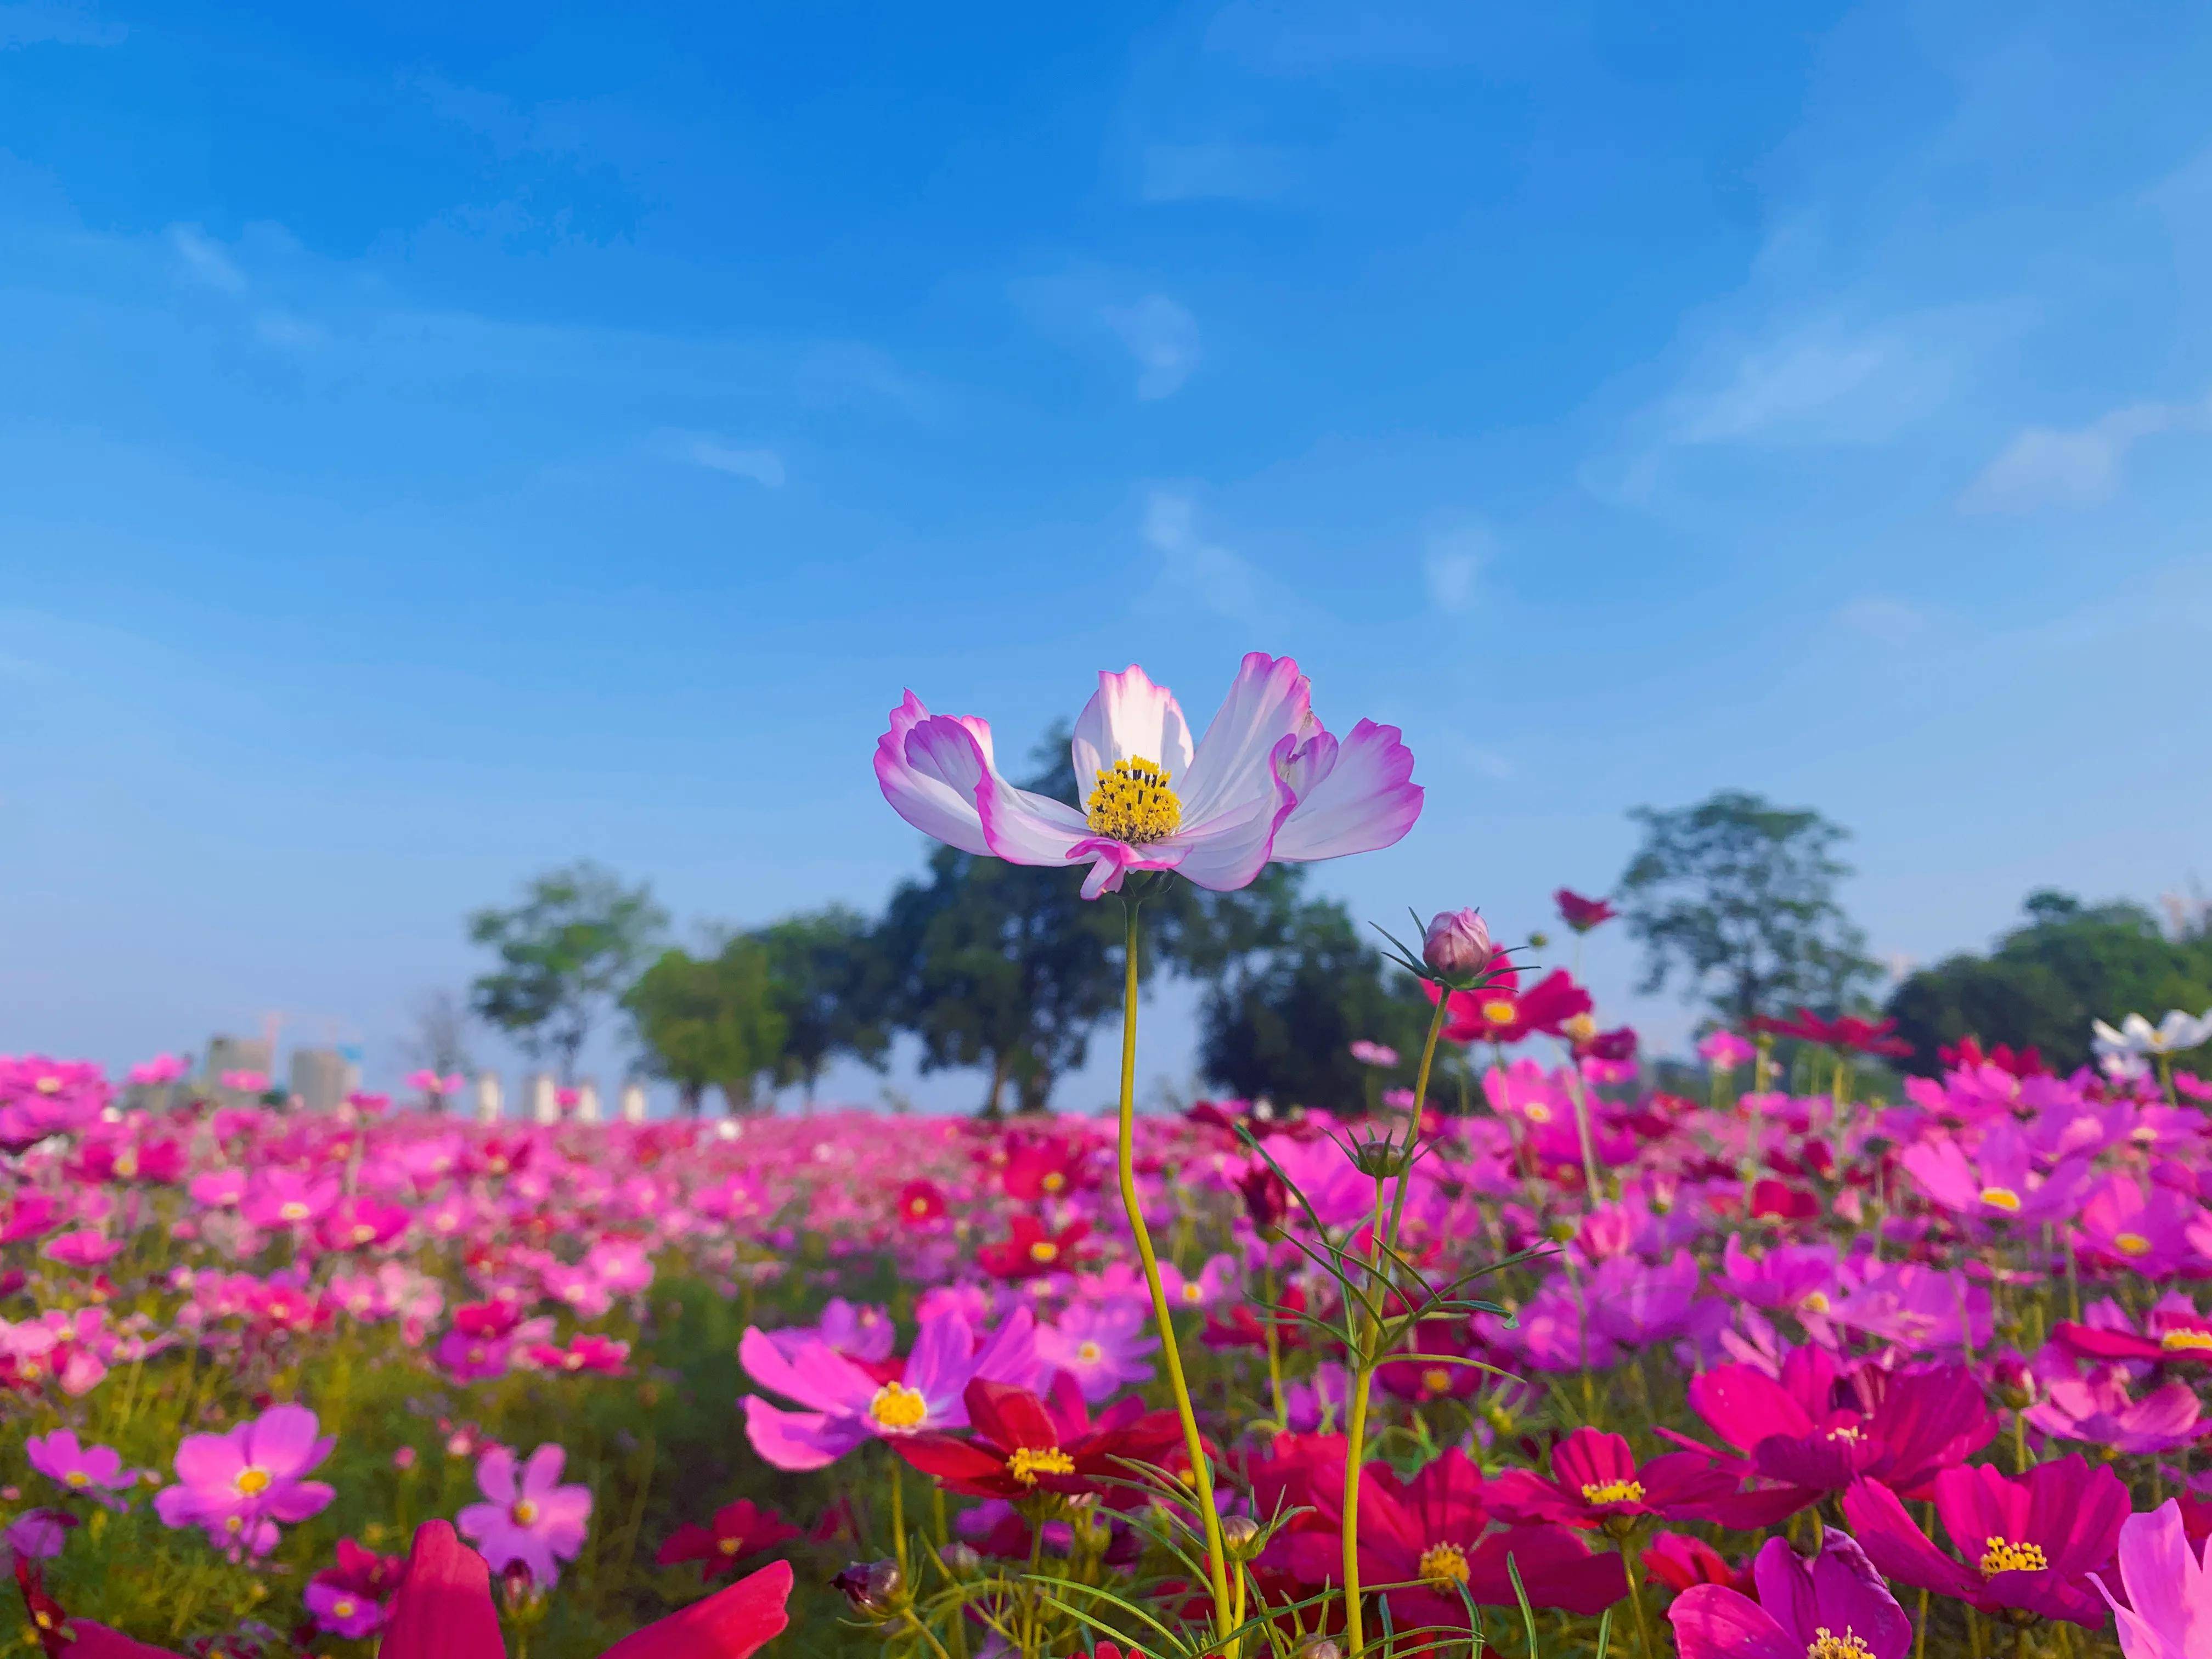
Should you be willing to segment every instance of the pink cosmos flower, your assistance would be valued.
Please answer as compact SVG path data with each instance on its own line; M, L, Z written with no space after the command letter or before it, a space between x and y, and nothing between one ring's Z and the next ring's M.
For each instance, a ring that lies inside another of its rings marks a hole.
M1353 1059L1362 1064L1384 1069L1394 1067L1400 1063L1400 1056L1396 1049L1387 1045L1365 1039L1358 1039L1350 1042L1349 1052Z
M91 1267L101 1266L122 1252L122 1242L107 1237L96 1229L87 1228L72 1231L52 1238L43 1246L41 1253L49 1259L71 1267Z
M622 1375L626 1372L629 1346L627 1342L589 1334L576 1335L566 1349L551 1344L533 1344L525 1351L529 1362L546 1370L574 1373L588 1371L606 1375Z
M131 1066L127 1075L128 1083L136 1085L161 1085L184 1077L189 1069L185 1061L173 1054L164 1053L149 1060Z
M118 1494L126 1492L137 1482L140 1472L124 1468L119 1452L101 1445L83 1446L71 1430L59 1428L45 1436L30 1436L24 1443L29 1466L72 1494L86 1496L110 1509L121 1510L126 1504Z
M295 1170L272 1167L253 1177L239 1207L246 1219L265 1230L306 1225L316 1221L337 1201L342 1186L336 1176L313 1179Z
M893 1381L816 1340L789 1357L762 1331L749 1328L740 1344L740 1359L757 1383L798 1402L805 1410L783 1410L757 1395L744 1397L748 1437L756 1452L772 1465L788 1471L823 1468L872 1437L896 1440L919 1431L963 1428L968 1425L963 1390L976 1378L1030 1389L1042 1385L1051 1372L1037 1352L1033 1317L1020 1309L978 1347L965 1315L947 1305L923 1315L912 1351Z
M161 1520L172 1528L198 1525L217 1547L244 1547L258 1555L276 1542L275 1522L300 1522L323 1510L336 1496L331 1486L301 1478L323 1462L336 1444L335 1437L319 1437L316 1414L297 1404L280 1404L224 1433L185 1436L174 1456L178 1483L159 1491L154 1502Z
M1696 1046L1697 1051L1715 1072L1726 1073L1753 1059L1756 1050L1750 1042L1730 1031L1717 1030L1700 1040Z
M1291 659L1247 654L1222 708L1195 748L1177 701L1137 667L1100 676L1099 689L1078 719L1071 750L1082 809L1012 787L997 770L989 724L975 716L934 716L909 690L878 744L874 765L884 797L911 825L960 850L1030 866L1091 865L1082 891L1088 899L1120 889L1128 871L1174 870L1207 889L1226 891L1248 886L1270 860L1307 861L1385 848L1401 839L1419 815L1425 792L1410 781L1413 761L1397 729L1362 720L1340 743L1312 714L1309 683Z
M2085 1443L2131 1455L2160 1455L2190 1444L2212 1431L2212 1424L2201 1420L2197 1393L2185 1382L2169 1382L2137 1400L2131 1397L2124 1379L2101 1366L2086 1376L2057 1376L2047 1381L2047 1398L2025 1413L2027 1424L2054 1437Z
M318 1237L325 1249L332 1250L360 1249L382 1247L404 1234L411 1218L406 1208L371 1197L357 1195L342 1199L323 1213L317 1224Z
M80 1524L78 1517L65 1511L39 1507L24 1512L8 1526L0 1541L21 1558L34 1560L52 1559L63 1553L69 1532Z
M580 1552L592 1503L591 1490L581 1485L560 1485L566 1451L556 1443L541 1444L519 1468L513 1451L500 1447L487 1454L477 1466L477 1486L487 1501L464 1507L455 1518L459 1532L477 1545L495 1573L517 1563L525 1567L536 1588L550 1588L558 1581L558 1561L574 1559Z
M2132 1515L2120 1527L2117 1558L2118 1574L2126 1602L2114 1597L2101 1574L2091 1578L2113 1610L2124 1659L2193 1659L2212 1650L2212 1565L2187 1537L2179 1504L2170 1498L2154 1511Z
M1752 1569L1757 1600L1717 1583L1698 1583L1685 1590L1668 1612L1681 1659L1803 1659L1809 1655L1867 1656L1867 1659L1905 1659L1914 1640L1911 1622L1856 1543L1832 1528L1825 1532L1819 1553L1810 1560L1801 1558L1784 1538L1770 1538L1759 1552Z
M1159 1342L1146 1334L1151 1322L1150 1310L1129 1303L1108 1306L1074 1306L1064 1312L1054 1327L1039 1327L1036 1336L1036 1352L1048 1364L1074 1376L1086 1402L1096 1405L1109 1399L1121 1387L1150 1382L1154 1371L1144 1357L1158 1351Z
M2024 1225L2056 1218L2072 1211L2088 1174L2087 1159L2078 1156L2063 1160L2047 1174L2039 1173L2021 1135L2008 1126L1992 1130L1972 1155L1955 1139L1926 1141L1905 1148L1899 1161L1934 1203L1960 1216L1986 1222L2008 1221Z

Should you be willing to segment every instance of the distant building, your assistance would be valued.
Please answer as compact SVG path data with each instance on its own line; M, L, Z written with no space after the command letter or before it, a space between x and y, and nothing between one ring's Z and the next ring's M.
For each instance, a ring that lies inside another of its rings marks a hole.
M239 1037L220 1034L210 1037L202 1077L204 1086L223 1103L238 1107L251 1104L270 1086L274 1069L273 1043L268 1039ZM225 1077L238 1078L247 1074L261 1079L259 1088L240 1088L224 1083Z
M360 1089L359 1066L337 1048L304 1048L294 1049L289 1058L289 1092L308 1111L331 1111L343 1103L348 1096Z

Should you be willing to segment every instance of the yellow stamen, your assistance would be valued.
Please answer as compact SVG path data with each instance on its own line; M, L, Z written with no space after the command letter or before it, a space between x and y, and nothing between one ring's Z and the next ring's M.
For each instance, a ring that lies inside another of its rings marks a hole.
M249 1467L240 1470L234 1479L235 1489L245 1495L255 1495L267 1489L271 1483L271 1477L268 1472L257 1468Z
M1115 762L1110 769L1100 769L1087 805L1086 823L1095 834L1132 845L1156 842L1173 834L1181 826L1181 801L1170 786L1170 775L1165 769L1150 759L1133 757Z
M333 1616L342 1619L351 1617L356 1610L355 1603L349 1599L343 1598L332 1603L331 1611Z
M2021 1208L2022 1201L2020 1194L2011 1188L1995 1186L1983 1188L1979 1195L1981 1201L1987 1206L2008 1212L2016 1212Z
M1814 1290L1807 1294L1801 1302L1801 1307L1806 1310L1817 1314L1827 1314L1832 1309L1831 1300L1823 1291Z
M90 1485L90 1477L86 1471L80 1469L70 1469L64 1477L65 1484L75 1489L82 1489Z
M1048 1240L1040 1240L1031 1244L1029 1253L1032 1261L1040 1264L1048 1264L1056 1260L1060 1252L1057 1243Z
M1486 1022L1493 1025L1506 1025L1513 1023L1517 1012L1516 1004L1510 999L1493 998L1480 1004L1480 1012Z
M1644 1501L1646 1489L1639 1480L1611 1480L1603 1484L1586 1483L1580 1489L1585 1503L1598 1504Z
M880 1388L872 1398L869 1409L871 1416L882 1426L896 1430L911 1429L920 1425L928 1413L925 1398L919 1391L893 1382Z
M726 1556L735 1556L738 1552L741 1541L738 1536L726 1536L717 1540L717 1549Z
M2165 1330L2159 1339L2162 1351L2212 1352L2212 1331L2187 1328L2179 1328Z
M1066 1176L1059 1170L1048 1171L1042 1177L1040 1183L1044 1191L1057 1193L1066 1186Z
M307 1218L310 1213L309 1208L303 1203L295 1200L286 1202L280 1206L279 1212L280 1218L287 1221L295 1222Z
M1085 1340L1079 1345L1077 1352L1077 1357L1079 1362L1085 1364L1097 1364L1103 1359L1103 1350L1098 1343L1094 1340Z
M1586 1042L1595 1036L1597 1030L1596 1021L1592 1015L1583 1012L1571 1016L1563 1023L1563 1030L1571 1040L1577 1042Z
M1440 1586L1468 1583L1470 1580L1470 1570L1464 1550L1458 1545L1447 1542L1431 1546L1423 1553L1418 1563L1417 1575L1422 1581Z
M2116 1235L2114 1241L2116 1247L2122 1254L2133 1257L2138 1257L2149 1254L2153 1247L2150 1240L2139 1233L2128 1232Z
M1006 1462L1013 1480L1024 1486L1035 1486L1040 1474L1066 1475L1074 1473L1074 1462L1069 1454L1056 1448L1039 1449L1017 1448Z
M1530 1122L1539 1124L1548 1123L1552 1119L1552 1114L1548 1107L1540 1103L1532 1103L1526 1108L1526 1115Z
M526 1527L533 1524L539 1513L538 1506L533 1502L526 1498L516 1501L510 1508L510 1516L515 1524Z
M1840 1637L1824 1626L1815 1629L1814 1640L1807 1648L1806 1659L1872 1659L1872 1650L1848 1627Z
M2049 1564L2044 1552L2039 1546L2029 1542L2014 1542L1995 1535L1985 1539L1986 1549L1978 1565L1985 1577L2005 1571L2047 1570Z
M1421 1381L1423 1388L1431 1393L1444 1393L1449 1391L1452 1378L1449 1370L1441 1366L1431 1366L1422 1373Z

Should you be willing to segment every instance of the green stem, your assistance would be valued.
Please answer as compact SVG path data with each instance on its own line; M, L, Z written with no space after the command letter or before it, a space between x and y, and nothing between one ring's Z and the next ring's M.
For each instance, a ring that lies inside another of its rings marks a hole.
M1179 1352L1169 1306L1153 1247L1143 1218L1133 1166L1133 1124L1139 957L1139 900L1125 897L1125 1011L1118 1118L1117 1167L1120 1191L1152 1299L1164 1361L1191 1466L1194 1493L1207 1544L1208 1572L1224 1659L1237 1659L1239 1650L1219 1516L1214 1498L1211 1469Z

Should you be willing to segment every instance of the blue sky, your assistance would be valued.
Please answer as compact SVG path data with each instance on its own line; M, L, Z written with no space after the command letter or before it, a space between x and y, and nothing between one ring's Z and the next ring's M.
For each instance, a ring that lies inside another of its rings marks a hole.
M652 881L680 916L750 921L834 897L874 904L921 854L874 791L868 750L903 686L1021 743L1081 704L1097 670L1140 659L1202 720L1246 648L1297 654L1333 726L1367 714L1405 727L1430 807L1399 848L1317 872L1364 915L1478 902L1509 933L1541 924L1551 887L1606 888L1633 845L1625 809L1741 785L1822 810L1856 831L1850 901L1882 953L1923 959L1987 939L2038 884L2149 897L2202 872L2212 781L2203 667L2212 617L2212 21L2204 7L1200 4L1107 8L162 7L15 0L0 10L0 1047L128 1060L283 1011L290 1036L350 1037L388 1075L414 999L472 971L459 918L542 866L584 853ZM1607 1012L1678 1036L1683 1010L1633 998L1626 940L1600 935L1589 965ZM1148 1071L1188 1071L1188 1014L1172 995L1153 1024ZM975 1080L949 1078L920 1097L964 1103Z

